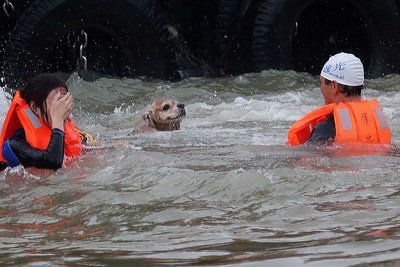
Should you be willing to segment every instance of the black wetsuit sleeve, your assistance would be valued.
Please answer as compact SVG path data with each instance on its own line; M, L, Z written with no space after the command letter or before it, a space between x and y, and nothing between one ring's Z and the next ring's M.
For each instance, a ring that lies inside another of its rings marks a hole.
M3 171L7 166L7 164L3 162L0 162L0 171Z
M325 121L321 122L316 125L307 143L319 143L329 141L333 141L336 134L335 124L333 116L331 116Z
M58 169L62 167L64 156L64 132L59 129L52 129L52 132L50 142L46 150L41 150L33 147L26 141L25 134L23 131L15 136L9 140L10 147L20 162L24 167L34 167L48 169Z

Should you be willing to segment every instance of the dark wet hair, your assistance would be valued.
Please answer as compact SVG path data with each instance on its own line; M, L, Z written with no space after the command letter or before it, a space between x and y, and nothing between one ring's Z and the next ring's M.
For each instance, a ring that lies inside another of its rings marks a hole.
M356 86L352 86L344 85L339 83L342 88L341 93L346 94L344 95L349 97L352 96L361 96L361 92L364 86L365 85ZM329 79L324 78L325 80L325 84L328 85L333 81L327 80Z
M25 86L21 91L20 89L21 96L25 101L28 105L32 101L40 108L41 112L47 116L47 112L44 108L44 103L48 96L51 91L59 87L64 87L68 92L68 88L64 81L57 77L56 75L48 73L42 73L32 78Z

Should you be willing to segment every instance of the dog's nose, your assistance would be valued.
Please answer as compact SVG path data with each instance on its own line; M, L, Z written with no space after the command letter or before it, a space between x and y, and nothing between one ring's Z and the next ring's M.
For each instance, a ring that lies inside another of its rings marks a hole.
M185 107L185 105L183 104L178 104L177 107L181 109L184 109Z

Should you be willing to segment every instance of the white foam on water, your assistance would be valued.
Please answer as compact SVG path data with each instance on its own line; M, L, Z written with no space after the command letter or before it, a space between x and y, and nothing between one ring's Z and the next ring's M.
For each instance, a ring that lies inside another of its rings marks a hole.
M221 122L248 122L254 121L258 122L275 121L295 121L308 112L323 104L321 100L315 98L316 93L314 89L306 92L288 92L281 94L277 94L270 96L264 96L257 98L257 96L249 97L240 96L233 99L229 102L222 102L215 105L211 105L203 102L199 102L187 105L188 113L189 123L193 125L203 125L213 124Z
M210 264L248 262L265 266L254 258L262 259L273 243L275 254L283 255L279 260L292 265L305 263L325 264L327 255L334 255L331 266L343 264L341 260L351 253L353 264L368 262L375 259L373 253L387 259L396 256L399 220L392 214L400 214L397 203L399 174L399 155L359 155L340 157L338 148L296 147L284 146L287 130L293 122L308 112L324 104L316 77L290 72L265 71L261 73L218 79L193 78L177 83L148 82L133 80L103 79L93 83L71 81L76 106L83 108L75 117L82 128L102 138L124 136L133 144L139 145L143 148L120 147L104 151L94 150L84 155L69 166L54 173L33 172L33 167L26 171L40 177L39 181L24 175L23 167L12 174L7 168L7 177L1 176L3 226L11 225L3 231L10 247L2 247L4 253L14 254L24 260L31 256L30 251L56 255L49 258L49 264L60 262L56 249L61 248L71 255L77 251L87 251L89 256L101 251L119 253L107 255L116 259L116 264L126 263L119 260L148 257L148 265L163 264L201 264L206 257ZM136 116L140 116L155 97L166 95L176 97L186 105L188 113L179 131L131 136L125 136L134 127ZM399 140L400 119L398 77L391 84L391 89L386 89L386 79L371 85L364 93L365 98L377 98L381 103L394 133L393 141ZM3 93L0 98L1 110L5 115L10 98ZM37 219L39 228L26 228L26 223ZM23 184L7 182L14 177L26 180ZM53 224L56 219L68 218L66 225ZM25 240L35 234L35 241L27 248ZM84 263L93 263L94 257L82 257ZM370 235L381 229L389 229L382 235ZM182 258L196 258L200 261L182 261ZM228 251L227 258L222 258L221 250ZM97 262L103 262L105 255L100 255ZM48 243L48 236L55 237Z
M6 92L4 87L0 87L0 129L2 129L3 123L9 107L11 100L12 97L11 96L8 92Z

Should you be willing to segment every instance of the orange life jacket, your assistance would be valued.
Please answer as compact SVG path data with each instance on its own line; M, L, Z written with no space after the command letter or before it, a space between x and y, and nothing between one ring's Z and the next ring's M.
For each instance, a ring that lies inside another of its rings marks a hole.
M21 98L19 90L17 91L12 101L4 122L2 132L0 138L0 146L2 150L0 154L0 160L6 162L3 156L3 144L19 130L23 128L25 132L27 142L33 147L42 150L47 149L51 138L51 128L45 124L42 119L34 114L26 102ZM64 145L65 143L64 152L65 156L70 157L78 156L82 150L82 137L72 120L68 119L64 126Z
M327 120L328 116L333 114L334 118L336 133L334 143L354 143L377 144L390 144L391 138L391 131L386 118L377 100L373 99L356 102L352 102L326 105L309 113L292 125L288 133L288 139L286 144L296 146L304 143L309 139L316 125L321 122Z

